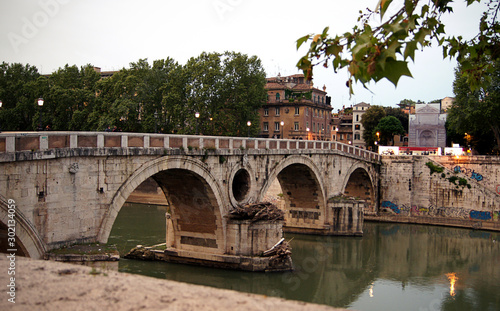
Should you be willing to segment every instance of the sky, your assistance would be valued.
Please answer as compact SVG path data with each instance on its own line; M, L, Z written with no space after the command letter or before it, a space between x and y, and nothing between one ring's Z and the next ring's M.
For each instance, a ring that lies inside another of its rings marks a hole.
M307 1L283 0L144 0L140 1L124 0L0 0L0 54L2 62L29 64L37 67L42 74L49 74L68 64L80 66L91 64L104 71L128 68L130 63L146 58L151 62L169 57L184 65L189 58L198 56L203 52L215 52L234 51L260 58L268 77L289 75L301 73L295 66L298 60L307 52L306 47L296 50L296 40L306 34L322 32L329 25L331 35L340 34L351 30L356 23L359 11L368 8L374 9L379 0L311 0ZM402 77L397 87L385 80L375 84L368 84L369 91L364 89L362 85L355 85L355 93L351 98L345 83L349 77L346 69L335 74L332 69L316 68L314 74L314 85L321 89L325 84L328 95L332 97L333 111L361 102L386 106L394 106L404 99L429 101L453 95L452 85L456 60L443 59L441 47L433 47L416 53L415 63L408 65L414 77ZM448 34L471 38L478 32L478 22L485 5L475 4L467 8L464 1L460 0L454 6L454 13L443 18Z

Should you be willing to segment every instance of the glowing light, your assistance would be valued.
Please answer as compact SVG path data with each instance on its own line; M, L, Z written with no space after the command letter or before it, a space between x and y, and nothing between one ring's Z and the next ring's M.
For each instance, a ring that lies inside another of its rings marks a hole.
M448 273L446 275L450 283L450 296L455 296L455 286L456 282L459 278L456 275L456 273Z
M371 285L369 289L369 294L370 298L373 298L374 297L373 292L373 285Z

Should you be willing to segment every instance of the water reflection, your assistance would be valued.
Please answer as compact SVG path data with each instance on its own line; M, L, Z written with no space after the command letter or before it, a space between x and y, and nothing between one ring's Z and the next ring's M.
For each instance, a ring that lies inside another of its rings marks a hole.
M135 273L186 282L280 297L360 310L400 310L402 305L407 310L500 310L500 250L498 233L426 226L366 223L363 238L336 237L322 237L302 235L287 235L286 239L292 239L293 257L296 271L284 273L251 273L158 262L146 262L126 260L120 260L120 271ZM156 244L164 240L164 209L128 204L119 214L110 237L110 243L118 243L118 249L129 249L137 244Z

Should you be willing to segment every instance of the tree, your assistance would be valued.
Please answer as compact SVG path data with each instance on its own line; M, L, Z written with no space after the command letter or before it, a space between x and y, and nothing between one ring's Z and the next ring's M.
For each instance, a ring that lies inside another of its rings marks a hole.
M476 149L483 153L491 152L494 148L499 149L500 143L500 61L497 61L493 64L494 70L493 74L489 75L491 82L488 86L472 91L469 86L466 78L461 74L462 68L458 67L455 73L455 79L453 84L453 88L455 95L455 101L448 114L449 127L463 137L466 133L473 138L468 142Z
M376 82L384 78L396 85L402 76L411 76L408 66L408 60L415 61L415 50L430 46L433 41L443 47L443 57L455 57L461 65L462 73L466 78L468 84L475 89L489 81L482 78L493 71L492 65L484 60L498 60L500 56L500 40L499 35L500 25L496 18L500 5L500 0L483 0L489 2L488 9L483 15L479 22L479 32L474 38L467 40L461 37L446 36L445 26L441 20L442 15L454 12L451 6L454 0L427 1L421 0L406 0L393 5L393 0L380 0L375 10L360 11L358 21L359 25L353 27L352 32L348 32L341 35L330 36L328 27L319 34L310 34L297 39L297 49L301 47L305 42L309 42L309 50L298 62L297 67L303 70L306 76L311 77L314 66L321 64L325 67L332 66L336 73L339 69L347 68L350 76L346 84L349 88L350 94L354 94L352 86L354 81L360 82L365 86L370 81ZM380 16L380 24L373 27L370 23L374 16ZM391 16L385 16L389 8L398 10ZM463 0L469 5L480 0Z
M405 131L400 121L396 117L392 116L387 116L382 118L374 130L375 133L380 133L380 139L383 144L386 145L388 144L388 141L392 141L392 145L394 145L394 135L398 134L399 135L404 135Z
M216 135L246 136L248 129L246 124L249 120L252 124L251 130L257 132L259 122L258 109L266 99L265 82L265 74L260 60L256 56L250 57L243 54L231 52L225 52L224 54L214 53L202 53L199 57L190 59L184 67L185 76L187 80L186 89L187 106L186 123L180 131L186 131L193 134L196 127L204 134ZM200 113L199 119L195 119L195 112Z
M401 110L400 108L389 107L385 107L385 111L387 116L392 116L398 119L402 125L404 129L404 134L408 132L409 122L409 115Z
M366 146L374 146L374 143L377 139L375 135L376 131L374 130L377 126L382 118L386 116L386 113L384 107L375 105L370 107L362 116L361 122L364 128L363 135L363 139L365 142Z
M24 65L17 63L11 64L3 62L0 66L0 100L2 100L2 107L0 110L0 122L2 130L23 131L36 129L36 125L33 129L32 120L35 116L38 116L36 100L43 95L42 90L44 83L44 78L40 76L36 67L28 65Z

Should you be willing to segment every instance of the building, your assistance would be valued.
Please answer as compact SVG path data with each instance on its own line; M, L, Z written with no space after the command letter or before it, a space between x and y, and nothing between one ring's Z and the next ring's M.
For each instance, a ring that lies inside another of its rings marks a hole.
M441 111L442 111L446 112L453 104L455 100L455 98L451 97L445 97L445 98L441 100Z
M361 122L363 114L369 109L371 105L363 102L353 105L353 118L352 122L353 140L352 142L355 147L366 148L365 140L364 142L363 138L363 133L364 129Z
M260 137L269 138L301 139L306 140L329 140L331 136L330 126L331 122L331 98L327 96L325 85L322 90L314 87L312 81L305 79L303 74L290 75L291 76L267 78L266 90L268 94L266 103L259 109L261 129Z
M411 114L409 117L409 147L431 147L433 148L438 147L442 148L446 147L446 131L445 126L447 115L442 113L441 112L441 103L431 103L429 104L416 104L415 110L415 114Z
M344 108L339 114L332 119L332 140L335 141L347 144L352 144L353 126L353 116L351 112L347 112Z

